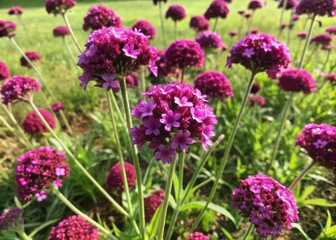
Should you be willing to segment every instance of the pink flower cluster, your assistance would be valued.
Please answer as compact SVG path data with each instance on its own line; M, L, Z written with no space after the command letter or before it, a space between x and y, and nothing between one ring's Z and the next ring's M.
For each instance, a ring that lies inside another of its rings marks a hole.
M308 94L315 91L316 89L316 82L312 75L307 71L303 69L290 69L281 73L280 77L279 78L278 84L280 88L287 92L298 92L302 91L303 93Z
M266 105L266 100L265 98L261 96L256 94L253 94L249 96L249 100L252 105L253 105L257 104L262 106Z
M64 109L64 107L62 103L60 102L56 102L52 104L51 107L54 112L57 113Z
M0 232L4 230L14 231L21 230L23 225L22 210L23 209L17 208L12 208L10 209L5 209L0 216Z
M38 201L43 201L47 196L49 188L52 184L57 187L59 187L63 184L61 178L65 178L69 175L69 171L70 167L66 162L66 154L57 151L51 147L42 146L38 149L32 150L25 153L21 155L18 159L18 164L16 167L16 180L18 196L21 200L26 202L31 199L32 195L36 196Z
M29 101L31 97L33 92L38 92L40 89L40 84L34 79L22 76L14 76L14 77L9 80L9 81L5 83L1 89L2 99L3 104L7 105L10 103L15 103L21 101Z
M9 8L8 13L10 15L21 15L23 14L23 10L21 6L16 6Z
M327 15L330 17L336 16L336 0L301 0L297 6L296 8L296 12L295 13L299 15L306 14L310 15L310 14L314 15L323 16Z
M209 22L204 16L200 15L196 15L191 18L189 26L197 32L199 32L209 30L210 24L209 26Z
M253 94L257 94L261 89L261 87L259 83L255 82L254 82L251 89L250 93Z
M292 9L296 7L298 3L297 0L284 0L280 0L278 7L279 8L283 8L286 2L287 1L287 3L285 7L285 9L290 10L288 9Z
M266 71L269 77L275 79L277 75L283 68L287 68L289 65L291 60L288 47L284 44L279 41L271 35L267 34L255 34L246 36L232 47L230 51L230 55L227 59L227 66L230 67L234 64L240 64L254 73Z
M225 18L229 15L230 11L230 10L225 1L221 0L213 0L213 1L210 5L206 11L204 15L206 19L217 18Z
M10 71L8 67L5 63L0 61L0 81L4 80L10 77Z
M205 235L199 232L195 232L191 234L190 234L187 240L210 240L208 239L210 238Z
M329 74L328 74L324 76L325 80L327 80L331 82L332 84L336 84L336 73L331 73Z
M52 228L51 232L49 235L48 240L78 240L76 239L85 240L99 240L99 232L91 224L81 217L79 216L71 216L67 218L60 222L59 222L57 226Z
M306 39L307 37L307 32L300 32L296 34L298 35L297 36L301 39Z
M284 229L291 229L291 224L299 220L298 211L295 199L292 192L288 190L282 185L273 179L262 174L258 174L254 176L250 176L246 179L241 181L241 185L233 191L233 197L232 202L233 206L238 208L243 217L249 218L250 222L255 225L257 233L262 237L266 238L269 236L277 237L282 233Z
M3 37L14 37L15 35L15 31L17 27L15 23L11 21L4 20L0 20L0 38Z
M124 191L124 186L121 167L120 162L117 162L111 169L106 180L106 184L108 188L112 190L116 189L122 191ZM136 172L134 167L131 163L127 162L124 162L124 166L125 168L127 181L129 189L131 189L135 186L136 180Z
M153 190L152 194L144 199L145 211L145 218L146 222L150 222L155 213L159 206L163 203L165 194L165 191L162 189L158 189L154 191Z
M55 27L53 30L53 35L56 37L64 37L71 34L70 33L70 32L67 26L57 26L59 27Z
M77 3L73 0L46 0L45 5L46 10L49 14L53 13L54 15L61 14L65 14L67 10L77 5Z
M80 85L86 88L89 82L95 80L96 82L96 86L108 89L112 89L117 87L116 78L126 76L138 70L142 64L149 67L152 72L156 74L157 69L154 62L157 60L157 50L153 47L149 46L149 41L147 37L141 33L129 29L110 27L93 31L89 36L89 38L86 44L86 49L79 57L78 65L83 69L83 74L79 78L81 82Z
M194 82L196 90L197 89L198 89L204 94L212 98L218 98L222 101L227 98L232 98L233 96L233 90L231 85L226 76L218 71L211 70L209 71L203 72L203 73L197 76Z
M166 19L170 18L174 21L178 21L183 20L186 16L187 14L185 9L182 5L178 4L172 4L168 9L166 13Z
M138 73L134 72L136 73L133 73L129 75L126 76L126 84L128 88L133 88L139 86L139 77Z
M26 117L23 122L22 126L25 132L31 135L44 133L49 131L48 130L41 121L37 115L34 111L31 111ZM55 119L54 119L52 114L47 110L46 109L38 108L39 111L48 124L52 129L55 129L56 125Z
M248 5L248 9L255 11L256 9L260 9L264 7L264 5L262 1L260 0L251 0Z
M144 35L149 37L150 39L154 39L156 36L156 30L154 26L148 21L143 19L144 20L139 20L133 25L132 29L135 31L139 31L144 34Z
M323 46L330 45L332 41L332 36L330 34L326 33L321 33L323 34L319 34L315 36L310 39L310 44L314 44Z
M149 142L149 148L154 149L154 155L158 160L162 160L163 163L171 163L174 156L180 151L188 151L188 146L197 142L201 142L205 150L208 150L208 146L212 144L210 139L215 135L214 130L214 124L217 124L217 120L211 107L206 104L206 96L202 95L200 91L186 84L178 83L173 83L166 85L159 85L151 87L148 92L142 94L151 100L148 102L142 101L132 110L132 115L141 121L141 125L131 129L131 135L133 139L133 144L137 144L140 149L145 142Z
M98 4L100 5L90 7L84 19L83 29L86 31L90 29L95 30L100 29L104 27L111 27L109 26L118 27L122 27L121 20L119 16L111 9L101 4Z
M165 53L165 58L168 65L173 67L177 67L181 69L188 67L199 67L203 66L204 62L204 53L200 45L196 42L192 40L187 40L181 39L183 40L177 40L170 44Z
M26 51L25 54L30 61L34 62L41 61L42 59L42 58L37 52L33 51ZM28 68L32 68L32 67L23 56L20 59L21 66L27 67Z
M308 153L308 154L316 163L329 169L336 170L336 127L325 124L316 124L312 123L307 125L306 125L300 134L297 139L296 146L299 146L305 149Z
M206 31L199 33L196 37L196 42L200 44L200 46L204 49L211 49L211 48L215 49L222 48L223 44L221 36L215 32L207 31Z
M332 35L336 35L336 26L334 26L326 28L326 32Z

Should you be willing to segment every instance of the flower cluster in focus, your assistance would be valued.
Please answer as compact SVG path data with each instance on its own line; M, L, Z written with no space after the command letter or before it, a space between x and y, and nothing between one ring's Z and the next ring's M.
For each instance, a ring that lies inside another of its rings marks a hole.
M302 91L303 93L308 94L315 91L316 89L316 82L312 75L307 71L303 69L290 69L281 73L278 83L279 87L285 91L290 92L298 92Z

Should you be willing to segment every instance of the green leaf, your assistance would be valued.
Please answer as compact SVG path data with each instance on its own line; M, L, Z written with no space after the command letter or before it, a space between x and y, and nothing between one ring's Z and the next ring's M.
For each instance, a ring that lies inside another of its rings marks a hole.
M221 230L224 234L229 240L233 240L234 238L233 237L226 229L222 228L221 229Z
M326 235L329 237L336 237L336 225L335 225L331 227L325 232L325 236Z
M169 197L169 202L172 208L175 209L177 204L176 203L176 202L173 196L170 194Z
M315 199L309 199L304 201L304 204L307 205L314 205L324 207L336 207L336 203L328 203L325 199L317 198Z
M121 232L114 223L113 225L113 229L116 236L117 237L119 238L117 239L128 240L138 240L138 238L137 237L130 234Z
M332 218L329 210L328 209L327 214L328 215L325 227L326 230L330 228L332 223Z
M292 223L292 227L295 228L300 231L300 233L304 236L306 240L311 240L311 239L307 234L302 228L300 224L296 223Z
M33 236L43 229L49 225L50 225L58 221L57 219L53 219L53 220L48 221L42 224L31 232L29 235L29 237L33 238Z
M317 188L314 186L308 186L306 187L305 187L301 195L300 196L299 201L305 201L305 199Z
M159 222L159 218L161 211L162 205L160 205L158 209L157 209L150 222L148 226L147 227L147 232L149 235L149 240L154 239L157 233Z

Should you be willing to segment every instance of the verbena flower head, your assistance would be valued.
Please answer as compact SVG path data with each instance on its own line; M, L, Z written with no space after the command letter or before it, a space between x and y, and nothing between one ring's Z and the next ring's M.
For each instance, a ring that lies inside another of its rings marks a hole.
M324 79L329 81L333 84L336 84L336 73L331 73L326 75L325 74Z
M22 209L18 208L12 208L10 209L5 209L0 216L0 232L4 230L13 231L18 231L22 230L23 226Z
M199 232L195 232L191 234L190 234L187 240L210 240L209 237L208 237L205 235Z
M54 102L51 106L52 110L56 113L61 112L59 111L64 110L64 105L60 102Z
M261 89L261 87L259 83L255 82L254 82L251 89L250 93L253 94L257 94Z
M286 1L288 2L287 3L285 7L286 10L292 9L296 7L298 3L297 0L285 0L280 0L278 7L279 8L283 8L285 3L286 3Z
M129 75L127 75L125 81L126 79L126 84L128 88L133 88L139 86L139 74L135 72L136 73L133 73Z
M248 19L253 15L250 13L245 13L244 16L244 18Z
M33 51L26 51L25 54L28 58L29 60L33 62L37 62L42 60L42 58L37 52ZM27 67L28 68L32 68L32 67L23 56L20 59L21 66Z
M222 101L227 98L232 98L233 96L233 90L231 85L226 76L218 71L211 70L203 73L197 76L194 82L196 90L197 89L198 89L204 94L210 97L211 98L218 98Z
M257 232L261 237L266 238L269 236L277 237L286 229L291 229L291 224L299 220L298 211L295 199L292 192L288 190L282 185L273 179L267 176L260 174L254 176L250 176L246 179L241 181L241 185L233 191L233 196L232 203L234 207L238 208L243 217L248 218L255 227Z
M162 2L165 3L169 0L153 0L154 5L157 5L158 2Z
M233 30L229 32L229 36L234 37L238 35L238 32Z
M238 13L239 15L243 16L245 14L245 10L239 10Z
M55 15L60 14L64 14L71 8L77 5L77 3L73 0L46 0L45 5L46 10L50 15L51 13Z
M294 22L295 22L299 20L300 18L300 16L296 14L293 14L292 18L290 19Z
M73 240L77 239L84 240L99 240L99 234L98 230L94 228L91 224L81 217L79 216L71 216L58 223L57 227L53 227L49 235L48 240Z
M121 191L124 191L124 185L122 175L122 171L121 167L120 162L117 162L111 169L107 178L106 183L108 188L112 190L117 189ZM124 165L126 173L127 181L129 189L131 189L135 186L136 180L136 172L134 167L131 163L125 162L124 161Z
M0 81L4 80L10 77L10 71L8 67L5 63L0 61Z
M214 0L210 5L206 11L204 15L206 19L217 18L227 18L227 17L230 12L230 10L225 1L221 0Z
M178 4L172 4L168 9L166 13L166 19L170 18L174 21L180 21L184 19L185 18L187 14L185 9L182 5Z
M64 37L71 34L67 26L57 26L59 27L55 27L53 30L53 35L56 37Z
M14 37L15 35L15 31L17 27L15 23L11 21L4 20L0 20L0 38L3 37Z
M302 92L306 94L313 92L316 90L316 82L312 75L307 71L303 69L290 69L281 73L280 77L279 78L278 84L280 88L287 92Z
M144 35L149 37L150 39L154 39L156 36L156 31L155 27L148 21L143 19L142 20L138 20L133 26L132 29L136 31L137 30L144 34Z
M263 2L260 0L251 0L248 5L248 9L253 10L254 12L254 10L263 8L264 6Z
M301 39L306 39L307 37L307 32L300 32L296 34L298 35L297 36Z
M250 34L258 34L259 30L260 29L252 29L250 32Z
M43 201L46 197L49 192L52 185L59 188L62 184L62 178L66 178L69 174L69 166L66 162L66 156L64 153L56 151L54 148L50 147L43 146L37 149L29 151L21 155L18 159L18 164L16 167L16 178L17 190L19 199L26 202L30 200L32 196L36 196L38 201Z
M336 26L334 26L326 28L326 32L332 35L336 35Z
M119 16L111 9L101 4L98 4L100 5L90 7L90 8L87 13L87 14L84 18L83 30L86 31L90 29L95 30L100 29L104 27L111 27L109 26L118 27L122 27L121 20Z
M154 150L154 155L158 160L162 160L163 163L171 163L173 158L178 152L182 151L186 152L189 146L197 142L201 142L205 150L208 150L208 146L212 144L211 139L214 135L214 124L217 124L217 120L211 107L206 104L206 96L199 91L186 84L178 83L173 83L166 85L157 85L150 88L149 91L143 94L150 101L141 101L133 110L131 115L140 120L140 125L131 129L131 135L133 139L133 144L137 144L140 149L144 143L149 142L149 148Z
M210 25L209 22L204 16L200 15L196 15L191 18L189 26L197 32L199 32L209 30Z
M336 127L325 124L316 124L312 123L306 125L300 134L297 139L296 146L299 146L305 149L310 157L318 164L327 168L328 169L336 170Z
M158 189L154 191L153 190L152 194L144 199L145 211L145 218L146 222L150 222L155 213L159 206L163 203L165 194L165 191L162 189Z
M262 106L266 105L266 101L264 97L261 96L256 94L253 94L249 96L249 100L252 105L253 105L257 104Z
M330 45L332 41L332 36L330 34L326 33L321 33L323 34L319 34L315 36L310 39L310 44L314 44L323 46Z
M196 42L192 40L187 40L181 39L183 40L177 40L170 44L165 53L166 62L171 66L180 68L181 69L188 67L199 67L203 66L204 62L204 53L200 45Z
M267 34L256 34L252 35L248 35L239 41L231 48L230 53L231 54L227 59L227 66L230 67L234 64L240 64L251 71L255 73L266 71L269 77L275 79L277 74L282 70L280 69L287 68L289 65L291 60L288 47L284 44L279 41L271 35Z
M31 111L26 117L23 122L22 126L25 132L31 135L44 133L49 131L48 130L44 125L37 115L34 111ZM56 125L56 122L53 116L49 111L45 109L39 108L38 110L52 129L55 129Z
M157 50L153 47L149 46L149 42L148 37L139 32L129 29L110 27L93 31L89 36L89 38L85 45L86 49L79 57L78 65L83 69L83 74L79 78L81 82L80 84L85 89L90 81L96 81L96 86L108 89L116 88L116 78L126 76L138 70L142 64L149 67L155 75L157 70L154 62L157 60Z
M40 89L40 84L34 79L22 76L14 76L14 77L9 80L9 81L5 83L1 89L2 99L3 104L7 105L10 103L15 103L21 101L28 101L30 100L33 93L34 92L38 92Z
M9 8L8 13L10 15L21 15L23 14L23 10L21 6L16 6Z
M328 15L329 17L333 17L336 16L336 0L301 0L297 6L296 9L296 14L301 15L303 14L323 16Z
M222 39L220 35L215 32L207 31L206 31L199 33L196 37L196 42L200 44L200 46L204 49L217 49L222 47L223 45Z

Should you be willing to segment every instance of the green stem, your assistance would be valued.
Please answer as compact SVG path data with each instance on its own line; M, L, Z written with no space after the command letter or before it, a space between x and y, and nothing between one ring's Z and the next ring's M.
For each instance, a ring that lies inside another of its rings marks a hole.
M181 158L179 162L179 183L180 183L178 195L176 197L180 202L182 191L183 193L183 182L184 168L184 164L186 155L185 152L182 152L182 154Z
M19 231L15 232L24 240L34 240L26 234L24 230Z
M206 204L202 210L194 224L193 224L191 232L193 232L197 227L201 221L204 214L209 204L212 200L217 190L218 185L229 157L230 152L237 132L238 128L240 122L245 108L247 103L249 94L251 90L256 73L252 72L244 96L238 115L236 119L231 133L228 140L225 150L224 156L220 163L219 169L217 173L215 181L208 198Z
M95 227L100 230L100 232L106 235L109 239L113 239L117 240L117 238L115 237L108 231L102 226L98 223L89 217L77 208L56 188L53 188L53 193L69 208L75 213L80 216Z
M145 73L145 69L146 68L142 67L141 68L141 90L143 94L146 90L146 84ZM141 97L141 92L140 95Z
M129 217L129 214L111 197L100 185L91 175L85 168L77 159L65 145L61 140L55 133L38 110L33 101L31 100L29 103L39 118L47 129L60 145L63 149L66 152L79 168L86 176L98 189L112 204L118 211L127 217Z
M217 27L218 22L218 18L219 17L215 18L215 22L213 28L213 30L211 31L215 32Z
M25 31L25 33L27 40L29 44L30 46L31 44L28 34L28 30L26 25L22 19L21 15L17 14L19 15L17 15L19 20Z
M316 18L316 14L314 14L311 21L311 25L310 25L308 33L306 39L304 47L302 53L298 68L301 68L304 60L305 54L307 50L309 41L310 41L310 37L311 37L314 24Z
M286 9L286 5L287 7L288 0L284 0L283 4L280 18L279 33L278 38L280 35L281 31L281 27L283 23L284 16Z
M150 158L149 162L149 166L148 164L143 180L144 178L143 183L145 186L146 186L150 172L155 161L153 156L152 158Z
M162 205L159 223L158 238L158 240L163 240L165 225L166 217L168 208L169 200L170 195L172 187L174 173L176 165L178 158L178 154L173 160L171 164L170 165L167 182L165 190L165 195L163 205Z
M66 117L65 116L64 112L62 111L64 110L60 110L59 112L64 124L65 124L66 127L69 133L73 136L74 134Z
M250 236L254 229L254 225L250 223L248 228L245 233L241 239L242 240L247 240L249 236Z
M84 53L83 52L75 36L70 24L66 14L65 12L61 14L63 18L65 23L69 30L74 43L75 43L75 44L77 48L80 53Z
M178 39L177 38L177 21L174 21L174 40Z
M182 68L181 71L181 83L183 83L184 79L185 72L185 68Z
M139 233L139 230L137 225L133 217L134 217L133 209L130 196L128 183L127 180L126 170L124 165L124 161L119 135L117 129L116 123L114 117L114 111L112 107L112 102L111 95L113 94L110 90L106 92L109 111L109 115L113 130L116 143L118 156L120 165L121 166L122 174L127 203L128 205L130 216L133 220L132 219L132 224L134 227L137 233Z
M161 24L162 36L164 48L166 46L165 31L164 22L162 10L162 2L160 1L158 2L159 8L159 12Z
M143 190L140 164L139 160L137 147L131 143L130 129L134 126L133 125L131 117L131 113L128 94L127 91L125 76L124 78L123 76L120 82L120 85L122 96L127 125L128 131L128 137L127 137L131 151L131 153L136 172L136 181L138 193L139 208L140 228L141 238L144 240L145 238L145 220L144 203Z
M76 68L77 68L77 62L72 52L70 47L65 38L66 37L62 37L64 44L68 52L71 57L72 60Z
M116 99L114 94L113 93L111 97L112 99L113 106L117 111L117 113L119 117L121 122L122 122L126 129L127 126L125 122L125 118L122 113Z
M312 161L296 178L291 184L288 188L288 189L293 191L296 186L300 181L309 171L314 165L315 167L315 163L316 162Z
M249 19L247 19L247 26L246 35L250 35L249 34L251 28L254 15L254 11L253 10Z

